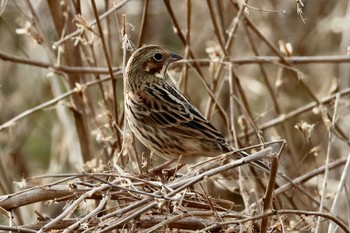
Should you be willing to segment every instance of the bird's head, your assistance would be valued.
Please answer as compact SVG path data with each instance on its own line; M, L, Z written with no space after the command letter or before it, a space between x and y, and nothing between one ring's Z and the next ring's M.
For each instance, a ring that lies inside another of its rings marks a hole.
M126 67L125 74L125 78L127 82L131 85L140 84L148 80L154 80L158 78L164 79L166 71L169 65L170 64L183 58L182 57L159 46L155 45L150 45L137 49L132 55L129 59Z

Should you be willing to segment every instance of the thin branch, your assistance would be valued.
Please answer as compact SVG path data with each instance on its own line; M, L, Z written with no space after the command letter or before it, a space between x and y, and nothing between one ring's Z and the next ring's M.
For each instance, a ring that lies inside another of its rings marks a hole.
M204 229L200 229L203 231L209 231L214 227L226 225L231 224L242 224L247 222L256 220L261 219L266 216L272 216L285 214L288 215L296 214L297 215L314 216L318 216L329 220L332 221L340 227L344 232L349 233L350 229L344 224L336 218L330 214L317 212L300 210L283 210L273 211L273 210L264 213L260 215L256 215L256 216L246 218L242 220L226 221L228 222L221 223L217 223L216 225L208 227Z
M321 197L319 209L319 212L323 212L326 195L328 193L327 188L327 183L329 180L329 165L331 157L331 151L333 143L332 136L333 138L333 132L336 120L336 117L338 113L338 109L340 97L340 93L337 93L335 99L335 106L333 114L333 117L331 121L328 118L327 109L325 108L322 109L323 120L326 127L329 132L328 135L328 141L326 157L325 164L325 172L324 174L322 188L321 193ZM320 232L321 228L321 217L318 217L315 231L316 233Z
M149 4L149 0L144 0L143 10L141 24L140 29L139 36L137 44L138 49L142 44L144 40L145 31L147 23L148 9Z
M67 35L63 38L53 43L52 47L55 48L56 48L63 43L77 36L82 33L83 29L79 29ZM109 16L109 15L113 13L117 10L124 6L129 0L122 0L122 1L112 7L112 8L101 15L99 17L100 20L102 20ZM89 25L89 27L91 27L97 23L95 18Z
M81 88L89 87L97 84L101 82L104 82L110 80L110 79L111 78L107 77L99 80L93 81L86 83L78 88L78 87L52 99L48 101L36 106L21 113L15 117L9 120L0 126L0 131L4 129L12 126L18 121L38 111L50 106L58 103L59 101L64 99L72 95L72 94L81 92Z
M113 96L114 120L115 118L115 120L116 125L118 122L118 116L119 118L118 109L118 99L116 89L117 81L118 80L114 78L114 76L108 50L102 28L99 16L98 15L97 9L96 5L95 0L91 0L91 2L96 21L98 28L99 33L101 40L104 53L106 62L107 62L107 66L109 70L110 79L112 88ZM120 134L117 129L116 131L115 129L115 133L117 140L118 148L121 148L121 141Z

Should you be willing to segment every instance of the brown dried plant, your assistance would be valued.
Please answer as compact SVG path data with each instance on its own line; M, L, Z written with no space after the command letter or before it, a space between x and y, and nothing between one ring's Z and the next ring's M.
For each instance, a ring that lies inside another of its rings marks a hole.
M350 126L349 95L350 91L348 34L350 2L346 1L285 1L181 0L57 1L1 1L0 6L0 203L0 230L18 232L211 232L350 232L349 196L348 191ZM134 138L124 119L123 74L127 60L135 49L147 44L156 44L182 55L184 59L173 65L169 71L170 80L229 141L232 146L253 154L247 158L226 162L232 151L198 164L189 164L183 167L173 164L165 169L156 168L165 160L152 154ZM271 164L271 173L261 172L247 165L258 160Z

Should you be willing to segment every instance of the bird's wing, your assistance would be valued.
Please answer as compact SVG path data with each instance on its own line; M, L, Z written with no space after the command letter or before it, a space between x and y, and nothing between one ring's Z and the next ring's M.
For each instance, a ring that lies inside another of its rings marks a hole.
M159 129L163 129L173 133L180 134L185 137L196 137L204 140L215 141L226 144L226 140L217 130L181 93L169 84L163 83L160 85L154 85L137 92L133 94L136 95L132 104L135 106L135 113L142 122Z
M134 114L136 114L136 118L144 123L160 130L166 130L167 132L179 135L184 138L196 138L208 143L208 146L216 144L217 148L221 148L222 152L232 151L233 147L228 144L226 140L222 135L186 98L183 94L168 84L164 84L161 86L153 86L134 93L135 97L132 103L134 106ZM256 161L251 163L256 167L265 171L271 170L269 166L260 161ZM242 151L237 154L240 157L246 157L250 155Z

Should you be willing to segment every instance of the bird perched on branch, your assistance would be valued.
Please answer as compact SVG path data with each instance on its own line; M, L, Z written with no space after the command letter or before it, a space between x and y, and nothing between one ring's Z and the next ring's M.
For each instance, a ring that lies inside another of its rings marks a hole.
M198 157L209 157L219 155L227 152L234 151L234 149L221 134L189 101L181 92L171 85L166 82L167 72L168 65L181 59L182 57L159 46L155 45L149 45L136 50L129 59L126 67L124 79L125 113L131 129L137 138L149 149L156 154L169 159L177 160L181 157L181 162L190 163L196 162ZM249 155L243 152L238 152L238 157L244 157Z

